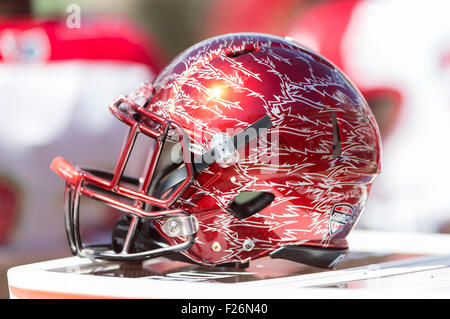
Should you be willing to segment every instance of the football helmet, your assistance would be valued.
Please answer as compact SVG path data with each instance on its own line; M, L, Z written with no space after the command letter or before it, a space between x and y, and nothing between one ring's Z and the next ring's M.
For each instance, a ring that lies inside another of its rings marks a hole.
M372 183L380 170L380 137L375 119L362 96L346 76L325 58L294 42L271 35L252 33L236 33L210 38L189 48L176 57L152 82L143 85L130 95L120 97L109 106L112 113L130 128L113 172L76 167L60 157L54 159L50 167L66 181L66 228L72 252L84 257L114 260L138 260L162 255L183 256L194 262L210 265L233 263L244 264L253 259L269 255L321 267L333 267L348 249L346 237L355 224L364 207ZM93 246L83 243L79 229L79 201L82 196L95 199L124 212L113 231L111 244ZM155 141L139 176L125 176L124 171L138 135Z
M0 224L0 246L7 245L10 241L18 220L21 209L21 199L22 195L18 188L8 177L4 176L0 176L0 217L1 215Z

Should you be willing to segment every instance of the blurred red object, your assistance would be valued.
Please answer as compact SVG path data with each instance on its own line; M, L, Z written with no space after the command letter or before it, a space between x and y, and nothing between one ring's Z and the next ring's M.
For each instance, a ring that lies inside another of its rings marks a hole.
M148 65L157 74L166 63L165 54L152 36L144 32L125 19L107 16L100 17L84 17L82 26L75 28L68 27L65 20L55 20L19 18L8 18L0 20L1 43L0 60L7 62L25 62L39 58L44 61L52 62L75 59L79 60L118 61L137 63Z
M446 54L450 45L450 26L448 19L450 4L448 0L413 1L405 0L342 0L319 2L304 11L298 13L287 29L287 36L321 54L339 66L358 87L371 107L379 125L383 141L383 171L374 186L365 212L358 224L364 227L382 230L439 232L449 224L450 205L447 182L450 178L450 172L447 168L450 151L446 146L450 137L448 126L450 122L449 94L450 72L445 68Z
M9 240L9 236L13 231L15 224L16 219L18 218L20 197L20 193L14 186L7 178L0 178L0 245L6 244Z
M10 191L4 195L8 210L2 210L2 223L9 224L12 206L20 204L22 215L13 232L5 232L3 243L7 242L15 247L39 250L48 250L54 247L65 246L66 241L64 228L60 181L48 172L48 162L60 152L70 154L86 165L98 165L116 155L120 147L111 136L122 131L122 126L109 115L108 104L119 95L128 93L142 82L151 81L167 62L166 54L155 38L127 19L113 16L82 16L80 27L71 27L65 19L38 19L23 16L0 18L0 71L3 75L0 79L0 94L2 98L2 115L0 119L0 175L7 175L15 185L20 185L20 198ZM89 216L95 229L111 224L110 214L103 215L101 211L95 217ZM91 150L99 147L103 150L93 155ZM11 204L13 197L16 204Z

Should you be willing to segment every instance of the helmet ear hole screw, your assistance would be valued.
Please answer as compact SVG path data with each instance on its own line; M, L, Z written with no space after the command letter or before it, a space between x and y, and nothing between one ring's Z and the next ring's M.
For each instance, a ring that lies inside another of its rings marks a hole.
M244 241L243 245L243 249L247 251L251 251L254 247L255 245L253 241L249 239L248 239Z

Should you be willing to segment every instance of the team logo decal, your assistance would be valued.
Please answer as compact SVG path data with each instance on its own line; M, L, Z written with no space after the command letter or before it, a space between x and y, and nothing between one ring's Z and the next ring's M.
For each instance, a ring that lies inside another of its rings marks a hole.
M333 207L329 223L329 227L330 235L332 235L342 230L347 223L352 220L353 216L354 210L352 206L348 204L337 204Z

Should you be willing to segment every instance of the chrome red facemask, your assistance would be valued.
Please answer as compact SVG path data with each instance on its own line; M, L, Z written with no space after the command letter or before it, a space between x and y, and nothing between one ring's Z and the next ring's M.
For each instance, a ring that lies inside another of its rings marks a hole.
M54 159L50 167L66 181L65 198L65 225L70 247L73 254L93 259L124 260L137 260L159 256L169 253L185 251L192 246L198 226L198 220L186 210L171 207L191 184L195 174L211 164L221 156L219 147L193 159L193 154L188 149L188 137L181 126L150 111L145 108L151 98L151 94L145 100L129 98L122 96L115 100L109 107L110 111L120 120L130 127L118 160L115 170L111 172L95 169L75 167L59 156ZM82 195L101 201L114 208L131 215L131 220L120 252L112 252L110 245L85 245L81 239L79 219L79 202ZM185 236L186 240L182 243L136 253L131 252L131 244L136 231L139 219L150 220L165 219L162 229L169 237ZM124 175L125 167L129 159L138 134L143 134L155 141L155 146L143 175L139 179ZM166 175L160 175L155 181L155 172L165 143L168 138L179 143L182 163L175 163L178 167ZM267 116L230 138L227 144L231 145L232 151L241 147L273 125ZM130 199L135 204L127 204ZM139 106L138 101L145 102ZM124 186L128 184L135 188Z
M191 154L187 149L186 136L181 126L147 110L133 101L124 97L120 97L110 105L110 111L130 128L114 172L75 167L60 157L55 158L50 166L53 170L66 180L65 203L65 225L72 252L82 256L93 258L122 259L136 259L147 258L163 254L169 251L174 252L186 250L192 245L197 225L196 219L185 210L169 208L189 186L193 179L193 167L190 159ZM130 214L132 219L121 253L112 253L105 251L105 247L92 247L84 246L81 240L79 228L79 203L81 195L102 201L108 205ZM129 253L131 241L139 218L150 219L156 219L167 218L175 226L180 228L178 234L187 236L186 242L180 244L152 251L139 253ZM178 138L181 148L183 163L179 165L177 176L184 177L163 191L159 189L154 197L148 194L165 140L169 134ZM129 158L138 134L143 134L148 137L155 140L155 147L145 174L138 179L124 176L124 170ZM130 185L138 186L137 190L119 184L119 182ZM123 199L131 199L135 204L127 204ZM150 211L153 206L158 211Z

